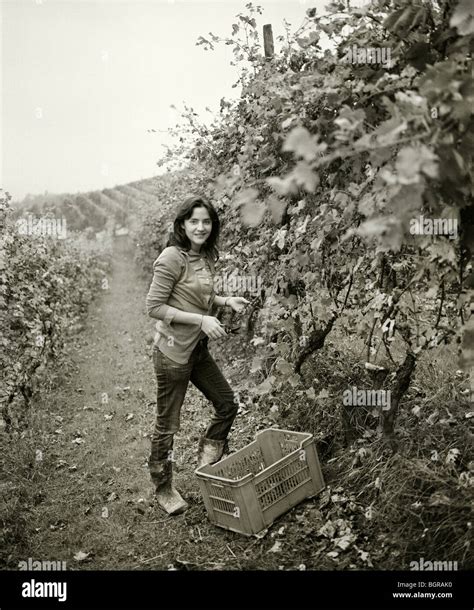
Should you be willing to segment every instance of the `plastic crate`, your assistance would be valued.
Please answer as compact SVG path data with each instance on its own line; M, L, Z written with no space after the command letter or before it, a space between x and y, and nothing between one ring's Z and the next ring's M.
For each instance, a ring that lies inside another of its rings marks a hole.
M314 441L311 434L270 428L259 432L253 442L215 464L203 466L195 471L210 521L220 527L248 535L256 534L267 527L278 517L305 499L312 497L321 491L325 486Z

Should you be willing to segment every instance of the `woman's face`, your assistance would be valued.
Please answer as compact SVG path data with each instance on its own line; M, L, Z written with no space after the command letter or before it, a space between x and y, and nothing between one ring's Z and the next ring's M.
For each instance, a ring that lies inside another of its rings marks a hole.
M199 252L202 245L203 245L210 235L212 230L212 222L208 210L204 207L195 207L190 218L184 220L184 225L185 233L191 243L191 249L196 252Z

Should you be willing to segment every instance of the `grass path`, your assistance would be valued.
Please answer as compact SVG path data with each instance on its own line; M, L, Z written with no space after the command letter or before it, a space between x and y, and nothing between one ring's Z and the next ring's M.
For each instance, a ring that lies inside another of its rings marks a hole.
M194 387L190 386L183 408L181 430L175 437L176 483L191 506L183 515L168 517L153 501L153 490L146 465L155 415L156 383L152 364L150 338L153 333L153 321L146 315L145 304L148 283L139 278L130 253L118 245L108 289L103 292L91 307L83 329L68 348L70 366L63 370L53 388L38 407L40 436L37 443L43 459L36 463L32 484L35 488L35 504L28 517L28 556L34 559L67 561L68 569L177 569L278 569L278 558L272 553L263 555L263 547L275 541L255 540L214 527L209 523L194 474L198 437L211 413L211 406ZM233 446L236 450L247 443L255 432L252 413L238 416L233 433ZM231 378L239 369L239 361L236 357L223 372ZM211 349L219 363L218 350L214 345ZM79 552L85 555L84 559L73 559ZM302 561L295 558L296 566ZM13 558L18 561L28 557ZM294 520L294 514L286 519Z

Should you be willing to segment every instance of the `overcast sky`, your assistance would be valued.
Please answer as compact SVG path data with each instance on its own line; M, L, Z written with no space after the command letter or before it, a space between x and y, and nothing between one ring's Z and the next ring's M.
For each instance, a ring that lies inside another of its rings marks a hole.
M207 106L217 113L220 99L238 96L239 88L232 88L238 77L237 70L229 65L233 57L230 45L218 44L213 52L194 45L200 35L229 36L237 13L245 13L246 1L218 0L86 0L0 0L2 48L0 186L11 193L15 201L28 193L75 192L104 188L155 175L161 171L155 164L165 149L159 144L170 141L167 134L146 132L151 128L165 130L176 123L178 114L168 106L175 104L179 110L185 101L204 117L212 117L203 110ZM307 7L316 6L321 13L327 0L259 0L264 14L257 20L260 35L264 23L272 23L275 39L284 32L283 19L287 19L295 29L302 24Z

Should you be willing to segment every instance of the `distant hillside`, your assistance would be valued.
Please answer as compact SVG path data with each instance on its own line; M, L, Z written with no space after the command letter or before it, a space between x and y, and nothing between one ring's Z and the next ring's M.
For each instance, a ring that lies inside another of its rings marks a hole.
M68 230L81 231L91 228L95 231L102 231L108 227L123 226L129 226L133 223L132 216L144 203L148 206L155 204L160 206L159 185L166 179L166 175L136 181L126 184L100 190L77 193L27 195L22 201L14 203L14 214L17 218L30 214L36 217L40 217L51 213L54 217L66 219Z

